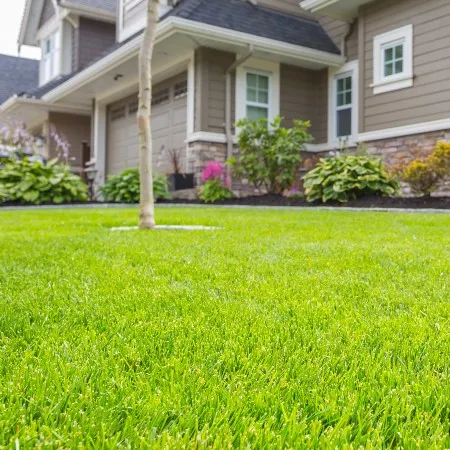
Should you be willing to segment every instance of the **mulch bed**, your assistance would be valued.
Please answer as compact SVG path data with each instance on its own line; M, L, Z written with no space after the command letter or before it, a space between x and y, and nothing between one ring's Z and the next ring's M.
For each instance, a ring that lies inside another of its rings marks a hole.
M278 206L309 207L313 208L322 206L339 207L368 208L393 208L416 209L450 209L450 197L410 198L389 198L377 196L361 198L347 203L331 202L324 204L321 202L308 203L304 198L287 198L282 196L270 195L263 195L261 196L254 196L243 198L236 198L214 203L217 205L230 205L253 206ZM201 204L203 203L195 200L173 200L160 202L163 203L190 204Z
M273 207L281 206L286 207L308 207L312 208L325 206L330 207L374 208L390 208L413 209L450 209L450 197L408 198L389 198L376 196L361 198L347 203L331 202L324 204L320 202L309 203L303 198L287 198L282 196L270 195L264 195L241 198L236 198L214 203L214 205L262 206ZM180 200L160 201L159 204L192 204L202 205L206 204L198 200ZM104 203L92 201L83 203L71 203L74 205L100 205ZM14 203L3 203L0 207L5 206L28 206L32 207L35 205L21 205Z

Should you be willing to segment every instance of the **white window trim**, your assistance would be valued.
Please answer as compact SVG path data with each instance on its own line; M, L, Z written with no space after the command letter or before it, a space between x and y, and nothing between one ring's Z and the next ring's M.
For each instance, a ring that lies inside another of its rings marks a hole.
M413 25L408 25L403 27L374 37L373 44L373 49L374 59L373 64L374 70L372 87L374 95L393 91L413 87ZM397 42L404 42L404 47L403 56L404 72L400 74L394 75L387 77L384 76L384 49L388 44L392 44Z
M63 28L61 20L60 22L57 22L53 28L48 29L46 34L42 36L40 43L42 52L40 67L40 85L43 85L49 82L58 77L62 73L63 61L63 53L64 55L63 46ZM44 78L45 64L46 59L44 52L44 44L53 34L58 33L58 40L56 43L58 46L56 50L54 48L52 51L52 58L57 51L56 58L52 62L52 64L56 64L55 74L53 76L53 70L49 78Z
M276 116L280 114L280 63L252 58L250 58L246 63L236 69L236 91L235 95L236 109L236 122L247 117L247 73L252 73L269 76L269 93L268 116L268 121L272 122Z
M353 146L357 144L357 138L359 130L359 61L353 61L344 65L337 70L329 69L328 107L328 145L331 147L336 147L344 142L349 146ZM346 139L337 137L337 122L336 118L337 106L337 85L336 81L339 76L346 73L352 73L352 135Z

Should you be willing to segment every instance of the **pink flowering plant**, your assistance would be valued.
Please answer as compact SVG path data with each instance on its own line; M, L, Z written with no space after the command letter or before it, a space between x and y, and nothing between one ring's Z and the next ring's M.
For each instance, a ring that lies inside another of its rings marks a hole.
M230 186L231 185L230 180L225 174L225 168L223 163L212 161L207 164L207 165L203 171L201 179L204 184L201 189L200 194L200 199L207 203L212 203L232 198L233 195Z

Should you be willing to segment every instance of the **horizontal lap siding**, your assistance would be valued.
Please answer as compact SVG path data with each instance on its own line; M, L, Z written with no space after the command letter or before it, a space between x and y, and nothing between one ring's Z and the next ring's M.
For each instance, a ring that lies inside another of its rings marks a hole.
M49 113L49 123L54 126L59 134L64 136L70 144L70 156L75 159L70 162L73 167L82 167L82 145L84 141L90 144L91 134L91 117L60 113ZM52 139L50 146L50 157L52 158L58 156L55 141Z
M315 143L321 143L326 142L327 138L327 71L315 71L282 64L280 68L280 115L285 118L285 126L291 126L293 120L300 120L311 121L311 127L310 131L315 139Z
M226 96L225 74L228 68L235 62L236 58L235 54L207 48L200 48L196 54L196 101L195 130L219 133L225 133L225 118ZM234 123L235 113L235 77L233 73L231 84L232 123Z
M340 49L342 44L342 40L348 32L348 24L345 22L325 16L317 16L319 22L338 48ZM346 41L346 55L348 60L350 61L358 59L358 24L355 23L351 32Z
M364 53L365 57L362 77L364 84L364 131L371 131L429 121L450 118L450 52L448 47L450 42L450 2L446 0L401 0L394 3L390 0L382 0L369 4L364 11ZM413 51L414 59L414 87L377 95L373 95L373 90L370 86L373 81L373 38L377 35L411 24L413 25L414 45Z

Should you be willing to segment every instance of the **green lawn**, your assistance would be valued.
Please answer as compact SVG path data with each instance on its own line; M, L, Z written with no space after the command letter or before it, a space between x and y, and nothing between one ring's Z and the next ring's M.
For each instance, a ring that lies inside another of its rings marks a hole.
M156 210L159 223L213 225L224 227L217 231L110 232L110 227L136 224L136 208L101 210L0 211L0 448L165 448L305 448L346 449L395 447L433 449L449 448L450 384L450 215L347 212L188 208Z

